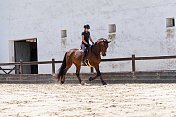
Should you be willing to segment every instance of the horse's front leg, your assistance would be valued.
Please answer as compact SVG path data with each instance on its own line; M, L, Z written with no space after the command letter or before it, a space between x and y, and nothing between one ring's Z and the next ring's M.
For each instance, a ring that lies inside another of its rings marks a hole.
M96 68L97 74L95 77L90 77L89 80L90 81L94 80L99 77L100 77L100 79L103 85L106 85L107 84L103 79L101 75L101 73L99 69L99 68L98 64L95 68L94 66L95 70Z
M100 78L100 79L103 85L107 85L107 84L103 79L101 75Z
M90 81L94 80L100 76L101 76L101 75L100 71L96 73L98 74L94 77L90 77L89 80Z

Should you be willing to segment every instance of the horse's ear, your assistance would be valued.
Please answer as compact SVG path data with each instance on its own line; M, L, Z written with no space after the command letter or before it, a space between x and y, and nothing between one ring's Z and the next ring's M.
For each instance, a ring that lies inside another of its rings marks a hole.
M109 43L112 41L107 41Z

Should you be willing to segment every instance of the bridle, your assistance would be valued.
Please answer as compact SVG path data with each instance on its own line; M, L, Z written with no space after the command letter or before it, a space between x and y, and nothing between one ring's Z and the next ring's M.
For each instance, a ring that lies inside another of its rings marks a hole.
M105 46L106 40L102 40L103 42L103 44L101 45L96 42L91 48L91 52L92 51L92 47L96 46L97 44L99 46L100 50L100 55L102 55L103 51L104 50L105 50L105 54L106 54L107 48Z
M103 45L101 45L100 50L100 54L102 55L104 49L105 51L105 55L107 50L105 47L104 41L105 42L103 39Z

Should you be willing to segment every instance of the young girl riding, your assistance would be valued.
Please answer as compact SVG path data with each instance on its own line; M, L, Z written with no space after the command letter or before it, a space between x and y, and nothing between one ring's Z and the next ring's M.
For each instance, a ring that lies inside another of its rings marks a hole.
M90 30L90 26L87 24L85 24L84 27L84 32L82 32L82 40L81 47L84 52L86 52L88 47L90 46L89 42L89 38L92 43L93 45L94 43L90 35L89 28Z
M84 51L85 55L84 55L82 63L84 63L84 60L87 54L87 53L89 46L91 46L89 43L89 38L93 45L94 43L90 35L89 28L90 30L90 26L87 24L85 24L84 27L84 32L82 32L82 38L81 49Z

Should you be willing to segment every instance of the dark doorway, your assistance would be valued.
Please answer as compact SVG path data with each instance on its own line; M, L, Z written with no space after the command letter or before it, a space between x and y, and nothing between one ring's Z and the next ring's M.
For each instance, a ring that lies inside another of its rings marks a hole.
M19 62L21 60L25 62L38 61L37 52L37 39L28 39L26 40L15 41L14 43L15 57L15 62ZM23 66L23 73L26 74L38 74L38 65L27 65ZM18 74L19 74L19 70L16 70L15 73ZM19 66L16 67L19 68Z

